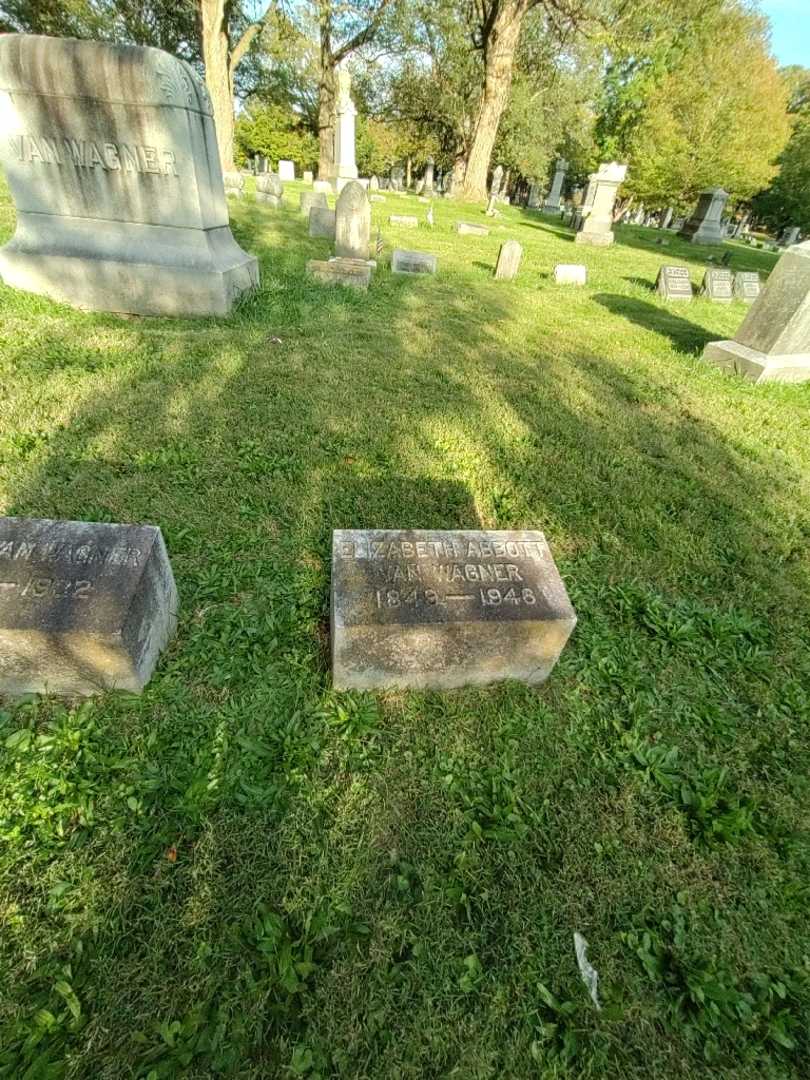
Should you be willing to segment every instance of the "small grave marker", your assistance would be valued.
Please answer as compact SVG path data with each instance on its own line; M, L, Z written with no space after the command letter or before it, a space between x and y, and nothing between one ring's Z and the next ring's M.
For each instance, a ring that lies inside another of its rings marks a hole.
M307 274L321 283L329 285L343 285L367 291L369 285L372 267L367 263L352 259L335 258L327 261L319 260L309 260L306 265Z
M435 255L423 252L395 249L392 254L391 269L393 273L412 274L435 274L437 270L437 259Z
M328 239L334 240L335 236L336 222L336 211L322 206L314 206L310 209L309 216L309 237L324 237Z
M293 162L288 160L279 160L278 171L279 178L283 181L295 181L295 167Z
M734 276L734 297L748 303L752 303L760 295L761 289L761 284L760 277L758 272L752 272L738 271Z
M416 216L408 215L389 215L389 224L401 227L410 228L418 228L419 222L418 218Z
M564 284L585 285L587 281L587 270L585 266L581 264L556 264L554 268L554 275L555 283L560 284Z
M484 237L489 235L489 229L485 226L473 223L459 221L456 225L456 230L459 235L468 235Z
M693 294L688 268L679 266L665 265L660 268L656 284L657 292L667 300L682 300L691 301Z
M311 191L300 192L299 199L299 207L301 213L308 215L312 207L319 207L328 208L327 194Z
M733 298L734 273L725 267L708 268L705 273L701 287L700 294L714 301L725 302L730 302Z
M523 248L517 240L508 240L501 246L493 277L498 280L513 280L517 275L523 255Z

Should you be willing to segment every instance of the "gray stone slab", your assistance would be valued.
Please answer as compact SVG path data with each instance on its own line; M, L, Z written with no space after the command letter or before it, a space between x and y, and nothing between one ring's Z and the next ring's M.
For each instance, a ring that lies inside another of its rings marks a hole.
M283 194L283 185L279 177L275 174L268 172L257 176L255 184L257 194L262 193L272 195L280 198Z
M321 283L329 285L342 285L362 290L367 290L370 282L372 266L359 260L338 258L329 260L309 260L306 265L307 274Z
M283 181L295 181L295 167L293 162L289 160L279 160L278 171L279 178Z
M333 681L337 689L429 688L442 689L514 679L531 684L540 683L550 674L577 620L543 534L536 531L460 531L336 530L333 535L331 609Z
M0 275L8 285L49 296L88 309L150 315L225 315L240 293L258 284L258 261L241 249L231 233L211 104L203 84L189 65L157 49L62 38L10 34L0 36L0 97L3 133L0 142L0 164L7 177L16 207L16 233L0 252Z
M734 276L734 297L748 303L752 303L759 297L761 290L761 280L758 272L752 271L748 272L744 271L738 271Z
M339 195L336 206L335 252L338 257L367 260L370 250L371 208L365 189L358 181L349 181Z
M324 237L328 239L334 240L335 236L336 220L336 211L323 206L313 206L309 212L309 237Z
M408 274L435 274L437 270L437 257L433 254L402 249L395 249L392 254L391 269L393 273Z
M680 266L665 265L660 267L656 285L659 295L669 300L691 301L693 297L693 292L688 268Z
M523 255L523 248L517 240L508 240L501 246L494 273L494 278L498 280L513 280L517 275Z
M582 264L556 264L553 273L556 284L564 284L585 285L587 281L587 268Z
M161 532L155 526L111 524L0 517L0 694L51 693L62 695L91 695L111 688L139 692L151 676L160 653L172 635L176 626L177 592Z
M305 191L300 193L299 198L299 206L300 212L308 216L312 207L319 207L328 208L327 196L323 193L312 191Z
M489 235L489 227L477 224L460 221L456 223L456 231L458 235L469 235L473 236L484 237Z
M419 222L418 218L416 216L408 215L389 215L389 224L401 227L414 228L418 228Z
M700 291L701 295L718 302L731 302L734 295L734 273L726 268L710 268L705 272Z
M327 195L334 194L334 186L329 180L315 180L313 183L313 191Z

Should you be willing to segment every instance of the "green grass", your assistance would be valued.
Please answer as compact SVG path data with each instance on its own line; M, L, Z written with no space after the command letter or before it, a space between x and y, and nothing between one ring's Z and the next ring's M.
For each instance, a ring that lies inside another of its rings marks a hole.
M394 277L382 265L366 296L306 281L304 261L328 254L327 242L307 239L293 184L279 213L246 199L232 208L237 239L261 258L262 288L228 320L168 321L85 314L0 286L0 513L156 523L164 529L182 600L179 633L142 698L104 696L76 707L50 700L0 705L0 1077L452 1077L781 1078L807 1075L810 980L808 805L810 387L751 386L700 361L704 342L733 335L746 310L741 303L666 305L651 289L662 261L687 264L697 285L709 249L655 245L655 231L622 227L611 250L580 249L554 220L507 208L486 239L456 236L455 219L485 220L478 209L437 202L435 230L382 229L387 243L438 253L437 279ZM336 694L330 690L327 627L331 529L338 527L481 528L543 528L579 615L579 625L552 677L539 691L516 685L449 693ZM518 281L498 284L490 277L500 242L514 236L525 248ZM605 1009L594 1010L575 963L573 932L586 936ZM587 288L557 287L549 273L558 260L588 264ZM733 268L769 271L776 256L733 244ZM425 210L415 199L389 197L373 216ZM14 209L2 194L1 233L11 233Z

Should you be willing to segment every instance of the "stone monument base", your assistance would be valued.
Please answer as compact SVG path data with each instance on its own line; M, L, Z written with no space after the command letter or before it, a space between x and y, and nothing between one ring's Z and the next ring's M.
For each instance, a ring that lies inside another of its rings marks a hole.
M810 380L810 353L778 355L769 355L750 348L733 340L711 342L704 347L703 358L723 369L746 378L755 383L772 382L799 383Z
M688 221L678 234L682 238L696 244L715 245L723 244L726 238L721 227L718 223L703 223L698 227L690 226Z
M82 222L48 215L46 236L41 222L22 212L13 239L0 250L0 277L8 285L86 309L158 316L195 316L228 315L238 295L259 285L258 259L240 249L227 225L201 230L122 222Z
M594 232L578 231L574 237L574 242L578 244L583 244L593 246L610 246L614 241L614 234L610 231L602 233Z

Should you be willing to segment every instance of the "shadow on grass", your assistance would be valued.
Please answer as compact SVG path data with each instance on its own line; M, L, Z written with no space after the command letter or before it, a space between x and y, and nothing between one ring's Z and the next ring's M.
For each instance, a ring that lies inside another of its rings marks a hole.
M684 318L670 309L642 301L632 297L615 294L598 294L593 297L594 301L614 314L630 320L646 330L668 336L677 351L693 355L699 353L709 341L714 340L714 336L703 327ZM650 283L643 279L628 279L639 285L652 288Z
M731 258L727 266L736 271L759 271L766 278L778 260L778 254L764 251L737 242L727 241L718 245L696 245L679 237L677 233L640 226L620 225L614 227L615 244L625 247L635 248L665 258L673 258L700 264L707 268L720 264L724 255L729 254ZM666 246L657 242L662 239L667 240Z

